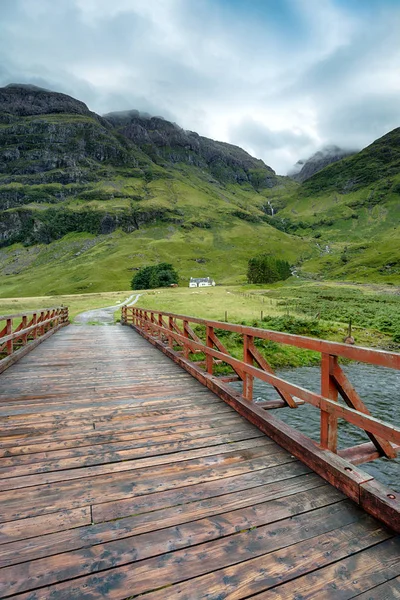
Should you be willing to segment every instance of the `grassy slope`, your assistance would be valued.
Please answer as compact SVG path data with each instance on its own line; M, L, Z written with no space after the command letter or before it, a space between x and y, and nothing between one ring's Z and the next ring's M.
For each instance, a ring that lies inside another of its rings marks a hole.
M201 229L197 228L187 231L170 224L150 227L127 234L119 231L107 236L90 237L85 234L71 234L59 241L46 246L24 248L20 245L1 250L0 257L7 270L21 271L14 275L3 276L0 297L46 295L128 289L135 269L144 265L164 261L174 263L181 277L181 284L185 285L190 276L213 276L218 283L234 283L245 279L248 258L261 251L270 251L291 261L296 261L299 252L308 252L307 244L300 241L295 248L290 237L266 225L249 223L234 218L232 224L224 228Z
M24 247L19 244L0 250L1 297L10 296L124 289L128 287L134 270L142 265L162 261L172 262L182 275L182 284L191 276L211 275L220 283L244 282L247 259L260 252L270 252L295 264L302 262L302 270L312 275L361 281L400 282L400 244L398 224L400 215L399 130L395 130L360 153L328 167L301 186L285 178L280 178L280 185L257 192L249 185L221 184L208 173L184 164L163 168L152 163L146 155L118 136L111 139L92 117L77 115L49 115L45 120L63 125L90 124L90 129L77 130L78 140L70 140L73 148L83 140L100 144L104 152L132 153L137 167L115 160L103 165L88 158L84 167L91 176L86 184L41 183L41 175L20 176L17 181L1 187L17 191L23 186L31 188L33 201L23 206L61 238L47 245ZM106 215L116 216L125 231L116 230L112 235L90 235L87 231L97 231L96 224ZM72 228L81 218L83 233L74 232L62 237L64 216L54 224L54 209L77 215ZM269 226L268 222L281 223L282 219L291 226L287 229L294 237ZM285 206L272 220L269 216L269 201L276 211ZM140 229L127 234L131 229L132 217L140 223ZM41 117L25 117L25 123L41 122ZM63 170L54 171L55 182ZM11 214L19 208L4 211Z
M277 205L287 190L297 186L284 177L281 184L271 189L265 189L258 193L249 185L220 184L199 170L180 165L163 173L163 177L147 181L142 178L129 178L113 173L113 178L97 182L91 193L92 199L79 197L62 202L64 209L78 212L89 207L105 214L123 215L125 211L135 210L137 215L144 213L168 214L167 218L156 218L154 224L146 223L137 230L128 233L119 229L108 235L91 235L87 233L71 233L47 245L25 246L18 244L0 250L3 279L0 296L31 296L39 293L59 294L128 289L135 269L161 261L171 262L179 271L183 285L190 276L213 276L218 283L244 282L248 259L261 252L270 252L293 263L310 254L309 244L277 230L264 221L268 199ZM41 203L27 205L39 214L46 207ZM138 198L132 204L132 197Z
M302 266L305 271L331 278L339 278L361 281L391 282L396 284L400 279L400 128L378 140L355 156L344 159L326 168L305 182L302 187L288 198L285 208L278 216L294 224L296 233L313 240L316 254Z

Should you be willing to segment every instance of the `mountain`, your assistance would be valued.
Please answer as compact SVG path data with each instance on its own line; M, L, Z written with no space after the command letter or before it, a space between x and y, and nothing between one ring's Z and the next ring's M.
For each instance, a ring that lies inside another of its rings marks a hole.
M271 168L239 147L206 138L163 119L131 111L100 116L90 111L85 104L68 96L39 88L14 84L0 89L0 272L3 296L31 296L127 289L135 271L143 265L169 261L180 272L182 285L192 276L211 276L219 283L245 282L248 259L262 252L287 260L307 277L339 278L353 281L400 282L400 128L392 131L361 151L324 167L301 183L276 175ZM330 159L339 152L335 148L313 162Z
M248 258L261 251L278 252L293 263L301 251L307 253L308 244L299 240L298 248L293 245L292 237L278 230L269 223L272 207L278 207L286 193L297 185L288 178L276 176L272 169L237 146L211 140L157 117L146 117L134 111L102 117L90 111L85 104L68 96L32 86L13 85L0 89L0 239L3 248L0 252L0 273L5 276L2 295L128 289L133 270L145 264L166 260L173 262L184 277L210 275L218 280L233 281L244 277Z
M345 150L335 145L328 145L323 148L307 159L300 159L288 174L292 179L301 183L305 181L327 166L340 160L356 153L356 151Z
M87 106L82 102L64 94L50 91L33 85L25 84L10 84L0 89L0 100L1 112L9 115L20 116L29 116L55 113L56 114L62 113L87 115L95 114L90 112Z
M151 117L147 115L141 115L137 110L119 113L110 113L104 117L113 124L117 131L137 145L157 164L164 166L169 164L184 163L207 171L219 181L243 184L248 183L256 189L265 187L272 188L278 183L274 170L264 164L262 160L254 158L241 148L227 143L215 141L190 131L185 131L177 125L159 117Z
M284 200L285 207L277 214L282 230L313 239L318 254L310 261L304 263L302 268L326 277L350 279L356 281L400 281L400 128L396 128L361 151L326 167L308 179Z

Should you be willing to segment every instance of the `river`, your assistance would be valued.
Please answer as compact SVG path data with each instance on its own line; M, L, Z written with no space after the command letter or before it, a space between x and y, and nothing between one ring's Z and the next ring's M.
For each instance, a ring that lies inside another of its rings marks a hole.
M400 422L400 371L358 363L353 363L343 367L344 371L373 416L398 426ZM295 409L285 408L272 411L276 416L314 440L319 441L320 421L320 411L307 403ZM394 490L400 493L400 455L395 459L390 460L383 458L361 465L361 468ZM292 383L320 394L320 369L316 367L301 367L303 368L277 370L278 376ZM338 447L343 448L352 446L369 440L366 434L358 428L340 419L339 424ZM277 393L271 386L255 378L254 383L254 400L277 399ZM241 383L233 384L237 389L241 389Z

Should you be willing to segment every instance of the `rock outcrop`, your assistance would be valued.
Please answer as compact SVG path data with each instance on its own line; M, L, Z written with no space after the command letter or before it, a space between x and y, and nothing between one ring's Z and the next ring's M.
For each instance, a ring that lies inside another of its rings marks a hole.
M327 166L356 153L356 150L345 150L334 145L330 145L323 148L307 159L300 159L288 174L289 177L301 183L305 181Z
M58 113L88 115L92 114L84 103L73 98L65 94L54 92L33 85L17 84L10 84L0 89L0 112L3 112L18 116L26 116Z
M0 246L20 242L25 244L48 243L69 233L109 234L117 228L129 232L148 224L165 221L188 228L210 226L209 206L204 207L204 214L187 207L185 192L174 192L173 183L177 177L185 180L185 185L193 186L195 197L201 196L205 206L211 197L229 205L228 214L250 221L258 222L264 218L256 192L274 186L279 180L272 169L240 148L200 136L196 133L185 131L175 124L161 118L141 115L136 111L112 114L102 117L90 111L85 104L69 96L29 85L12 84L0 89ZM224 188L227 183L242 185L257 198L249 208L241 198L227 199ZM211 188L209 195L196 188L200 181ZM164 184L152 185L156 180L163 180Z
M277 182L275 172L261 160L253 157L241 148L227 143L215 141L191 131L186 131L175 124L159 117L152 117L142 114L137 111L130 111L119 113L111 113L104 116L120 133L133 142L155 162L162 165L168 164L182 163L208 170L213 177L221 182L249 183L257 189L261 187L273 187Z

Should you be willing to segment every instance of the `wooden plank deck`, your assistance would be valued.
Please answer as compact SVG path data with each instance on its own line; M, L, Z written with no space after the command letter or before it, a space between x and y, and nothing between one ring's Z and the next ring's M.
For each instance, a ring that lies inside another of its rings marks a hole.
M123 599L127 598L209 600L256 598L390 599L400 597L400 542L394 535L236 413L235 411L129 328L71 326L60 331L0 376L0 597L28 599Z

